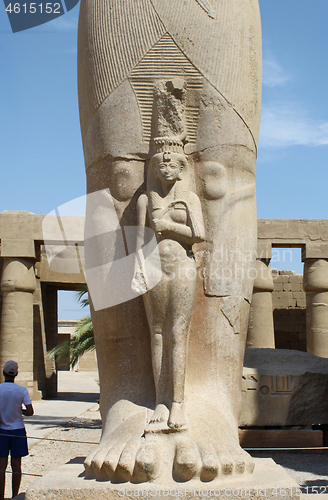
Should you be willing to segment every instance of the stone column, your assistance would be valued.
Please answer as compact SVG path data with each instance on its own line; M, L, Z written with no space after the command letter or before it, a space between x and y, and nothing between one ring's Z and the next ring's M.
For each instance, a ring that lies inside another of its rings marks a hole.
M246 346L250 348L275 348L274 329L272 305L272 300L273 282L270 261L269 259L257 259L256 264L256 275L254 283L249 322Z
M36 287L34 269L34 260L26 258L5 258L4 261L1 280L2 302L1 330L0 343L0 354L1 378L3 378L2 373L2 367L5 362L10 359L17 361L19 368L19 382L27 387L32 397L34 392L33 371L33 293Z
M307 351L318 356L328 358L328 259L309 259L305 260L304 265L303 286L306 293L306 312L307 346Z

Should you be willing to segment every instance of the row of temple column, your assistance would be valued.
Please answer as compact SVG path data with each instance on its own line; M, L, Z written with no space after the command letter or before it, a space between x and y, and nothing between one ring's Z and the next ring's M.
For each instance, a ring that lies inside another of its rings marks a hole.
M16 359L20 368L20 380L32 393L38 389L34 387L33 360L33 294L36 288L35 271L34 267L35 259L21 258L4 258L1 280L2 306L0 337L0 367L9 359ZM306 293L307 347L308 352L323 357L328 357L328 259L306 259L304 265L303 286ZM273 280L270 263L270 259L257 259L257 275L254 284L251 313L248 335L247 346L255 348L275 348L272 302Z
M303 288L306 294L306 316L307 350L308 352L321 357L328 357L328 259L306 259L304 263ZM274 287L273 279L271 270L270 259L265 259L257 259L256 266L256 277L254 283L251 311L247 341L247 347L258 348L275 348L272 298L272 294Z
M34 362L33 347L34 338L33 333L33 294L36 288L36 283L34 266L35 260L26 258L4 258L1 279L2 307L0 334L0 367L9 359L13 359L18 362L20 375L20 383L25 384L32 396L34 391L33 360Z

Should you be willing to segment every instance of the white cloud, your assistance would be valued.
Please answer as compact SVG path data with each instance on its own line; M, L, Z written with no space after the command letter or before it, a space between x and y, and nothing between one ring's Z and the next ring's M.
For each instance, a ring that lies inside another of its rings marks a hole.
M280 65L272 55L268 55L263 58L263 75L262 80L264 85L269 87L284 86L291 77L286 73L284 71Z
M34 31L45 32L68 31L77 31L78 25L78 13L77 15L74 8L73 10L54 19L50 21L40 25L34 28Z
M64 14L64 15L52 21L51 20L52 27L58 30L63 31L77 30L78 21L77 17L73 17L68 14Z
M308 116L302 109L301 104L294 102L277 102L267 106L263 106L262 110L260 132L259 144L261 148L284 147L296 145L318 146L328 144L328 121L322 121L316 120Z

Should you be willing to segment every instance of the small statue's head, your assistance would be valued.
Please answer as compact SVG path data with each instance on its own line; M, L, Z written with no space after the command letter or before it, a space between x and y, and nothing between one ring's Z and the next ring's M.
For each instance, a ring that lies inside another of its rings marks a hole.
M164 151L153 156L151 163L153 167L156 171L157 178L165 183L171 183L182 179L182 173L183 169L187 167L188 163L186 158L183 154L169 151Z

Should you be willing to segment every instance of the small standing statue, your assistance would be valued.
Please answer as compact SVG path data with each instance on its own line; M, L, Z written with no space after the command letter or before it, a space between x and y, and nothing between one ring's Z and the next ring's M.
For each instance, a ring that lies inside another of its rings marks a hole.
M159 123L159 132L165 135L154 140L157 151L151 159L148 169L147 184L147 193L140 196L137 203L137 218L139 227L145 227L147 221L156 234L162 270L162 278L158 285L151 289L143 296L151 335L151 350L156 396L156 407L148 428L148 432L164 430L168 425L171 430L184 430L186 426L184 407L184 396L187 356L188 334L195 296L196 284L196 266L192 245L203 240L205 234L200 201L197 195L190 191L190 175L188 162L183 152L183 144L180 139L183 135L184 83L178 79L172 81L162 82L156 86L155 93L157 97L157 119ZM173 136L175 130L182 131L178 138Z

